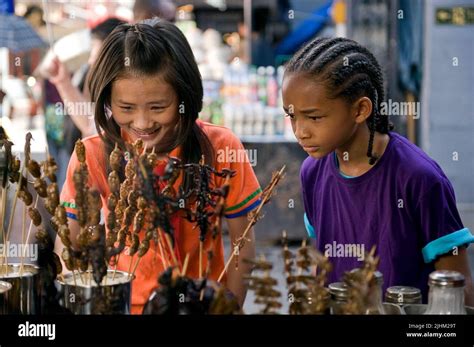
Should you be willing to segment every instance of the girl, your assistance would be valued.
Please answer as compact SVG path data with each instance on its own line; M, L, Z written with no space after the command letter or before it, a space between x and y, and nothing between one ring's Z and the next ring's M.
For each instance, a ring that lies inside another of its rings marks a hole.
M334 266L328 281L339 281L345 271L360 266L361 250L368 252L374 244L380 257L379 270L384 274L384 286L403 285L420 288L426 301L428 274L436 269L449 269L462 272L466 279L466 303L474 305L473 288L465 246L474 241L474 236L463 226L457 210L452 186L440 167L420 149L393 131L387 116L380 113L381 103L384 99L383 78L379 64L369 51L354 41L343 38L317 38L298 51L287 65L283 83L283 99L285 112L290 119L294 133L299 143L309 155L302 165L301 176L307 230L315 237L318 249L330 257Z
M189 45L181 31L172 24L153 19L134 25L122 25L116 28L104 42L97 61L91 71L90 89L92 101L96 103L95 110L96 128L102 130L99 134L83 140L85 147L90 180L89 184L100 192L105 215L107 218L106 200L109 194L107 179L110 170L107 159L116 142L124 149L124 143L142 139L148 151L153 148L162 155L161 167L165 164L167 155L180 158L183 163L198 163L203 154L208 164L220 171L224 168L235 170L237 174L231 180L231 187L226 202L226 216L232 243L238 239L246 227L248 212L258 206L261 190L249 162L229 162L215 155L227 149L243 151L243 146L237 137L228 129L202 122L197 119L202 106L203 88L198 68ZM132 287L132 313L140 313L150 294L156 288L159 275L164 269L152 245L138 267ZM174 218L177 250L183 259L189 253L189 263L186 275L195 278L199 277L199 233L193 224L182 218ZM254 242L247 242L240 251L238 270L233 265L227 274L227 286L243 304L246 292L242 278L251 269L241 259L254 257ZM78 159L74 152L68 168L67 180L60 197L68 214L72 241L78 232L74 202L75 193L72 174L78 166ZM225 266L222 240L219 234L216 241L207 236L204 246L205 251L212 250L213 256L210 266L210 279L216 280ZM126 253L121 254L117 269L127 271L132 260ZM176 183L176 190L181 183L189 187L191 180L180 178ZM223 184L223 179L214 178L214 183L217 187ZM60 254L62 245L59 239L56 243L56 250ZM204 255L202 268L206 270L207 260ZM253 231L248 237L253 241Z

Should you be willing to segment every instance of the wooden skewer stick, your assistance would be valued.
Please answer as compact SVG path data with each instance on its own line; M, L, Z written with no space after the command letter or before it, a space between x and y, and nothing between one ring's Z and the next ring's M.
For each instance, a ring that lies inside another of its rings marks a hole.
M284 165L275 177L279 179L273 179L269 187L264 190L268 193L264 194L263 198L256 211L243 233L240 239L239 245L239 249L242 247L247 235L255 223L261 210L270 198L273 190L281 177L287 165ZM217 281L220 282L227 271L236 252L232 252L226 264Z
M6 215L5 217L7 199L8 191L8 184L6 187L2 188L2 195L1 218L1 225L0 225L2 237L2 242L4 246L4 251L0 256L2 260L2 265L3 263L3 259L4 253L6 250L6 246L5 248L6 242L6 231L4 227L4 222ZM2 272L2 268L0 266L0 272Z
M202 265L203 258L202 260L203 252L203 241L200 241L199 244L199 278L202 278Z
M131 255L130 259L128 273L130 277L131 274L132 265L133 261L134 255Z
M25 167L25 163L24 163L22 168L20 171L20 176L17 188L13 202L13 205L11 213L8 227L7 232L6 239L4 240L4 244L7 244L11 231L15 212L21 185L23 180L23 175ZM4 258L1 259L1 264L0 269L2 265L3 267L3 262L5 259L6 267L6 272L8 272L8 257L6 251L6 246L4 249Z
M26 255L26 244L28 244L32 229L33 223L33 222L31 219L30 222L27 235L26 240L22 239L25 247L23 251L22 260L22 265L23 263L23 259ZM34 208L37 208L38 201L39 199L39 195L37 194L35 201ZM25 207L26 209L26 204Z
M160 232L158 229L158 237L157 242L158 240L158 245L161 257L163 268L163 270L167 269L169 266L169 264L164 254L164 253L161 235L160 236Z
M177 266L179 269L179 264L176 258L173 247L171 242L171 238L169 234L165 233L165 238L167 242L171 255L173 263L173 266Z
M21 278L23 274L24 260L26 245L25 241L26 227L26 215L27 211L26 210L27 207L24 203L23 207L22 224L22 242L24 249L21 258L21 262L19 274Z
M142 258L143 257L138 257L138 258L133 269L133 271L130 275L129 273L129 278L133 279L132 278L134 277L135 273L140 261Z
M76 286L77 288L76 276L73 268L72 272L73 276L74 286Z
M118 264L120 258L120 254L121 254L120 252L117 256L117 258L115 264L113 273L112 278L113 281L115 278L116 273Z
M186 274L187 269L189 260L189 253L187 253L185 258L181 274L181 275L183 278Z

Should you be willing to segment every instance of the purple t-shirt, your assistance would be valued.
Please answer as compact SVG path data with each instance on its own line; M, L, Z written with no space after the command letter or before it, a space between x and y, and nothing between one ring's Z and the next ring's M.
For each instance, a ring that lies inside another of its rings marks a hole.
M425 302L428 288L427 282L429 273L434 271L434 259L458 246L473 242L474 238L468 229L463 227L456 205L454 190L439 165L420 149L398 134L389 132L390 140L384 154L370 170L361 176L350 178L342 177L333 153L319 160L308 156L301 167L301 176L304 204L307 220L314 229L317 248L329 258L334 267L328 278L329 283L342 280L343 273L361 265L363 257L362 251L368 252L376 244L376 254L380 257L379 270L384 274L384 290L389 286L400 285L413 286L421 289Z

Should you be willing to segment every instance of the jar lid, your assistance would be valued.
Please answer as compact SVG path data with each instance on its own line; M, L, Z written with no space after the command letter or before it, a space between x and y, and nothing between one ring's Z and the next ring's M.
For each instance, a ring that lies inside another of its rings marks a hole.
M1 281L0 282L0 294L2 294L6 292L12 288L12 286L9 282Z
M420 289L414 287L404 286L393 286L386 289L386 298L388 302L393 302L414 303L418 302L421 298L421 293Z
M373 275L373 279L377 285L383 285L383 274L379 271L374 271ZM356 273L362 270L359 268L355 268L350 271L350 273Z
M336 282L329 284L328 288L330 293L333 297L334 298L338 300L343 300L347 299L348 295L348 286L343 282Z
M463 287L465 283L465 279L463 275L457 271L443 270L433 271L429 276L429 285L437 286L450 287Z

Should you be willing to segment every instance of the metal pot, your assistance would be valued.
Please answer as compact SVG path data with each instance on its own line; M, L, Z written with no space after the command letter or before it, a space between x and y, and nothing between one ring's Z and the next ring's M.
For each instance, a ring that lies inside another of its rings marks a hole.
M132 279L127 272L117 270L114 277L114 270L108 270L107 278L103 280L102 284L98 287L94 280L93 281L91 270L80 274L76 272L76 274L70 273L63 275L62 279L56 279L56 285L61 296L60 303L61 305L75 314L130 314L131 298L131 283Z
M8 264L8 271L5 271L6 267L5 264L0 270L0 280L10 283L11 288L8 292L8 296L3 311L6 314L40 314L41 298L41 287L39 269L38 267L30 264L23 264L23 271L20 275L20 270L21 264L17 263L13 264Z
M8 292L12 287L12 285L8 282L0 281L0 314L6 314L7 312Z

